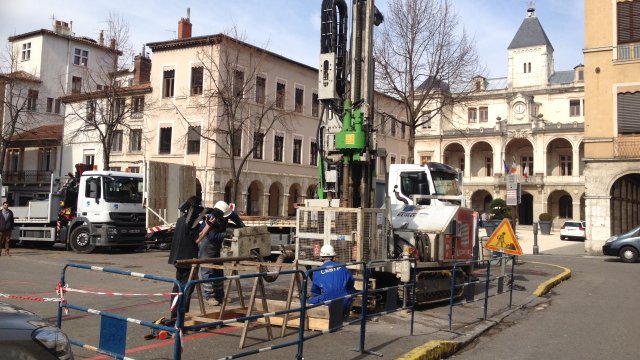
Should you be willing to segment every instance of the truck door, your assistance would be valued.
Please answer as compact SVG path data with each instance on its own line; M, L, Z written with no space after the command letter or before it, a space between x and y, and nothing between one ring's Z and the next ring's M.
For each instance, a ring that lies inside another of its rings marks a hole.
M404 197L411 201L412 195L430 195L431 193L429 185L429 181L427 175L424 171L408 171L400 173L400 194ZM430 199L422 199L418 201L418 205L430 205L431 201Z
M102 196L102 192L101 177L90 177L86 179L83 196L78 196L78 215L83 216L89 216L94 215L99 212L101 207L100 203Z

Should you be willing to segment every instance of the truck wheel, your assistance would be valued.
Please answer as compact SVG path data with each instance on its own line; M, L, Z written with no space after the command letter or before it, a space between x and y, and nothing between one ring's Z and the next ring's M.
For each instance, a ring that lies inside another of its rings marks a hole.
M90 230L88 226L80 226L73 231L69 240L70 241L70 245L74 252L79 253L91 253L95 249L95 245L91 243Z

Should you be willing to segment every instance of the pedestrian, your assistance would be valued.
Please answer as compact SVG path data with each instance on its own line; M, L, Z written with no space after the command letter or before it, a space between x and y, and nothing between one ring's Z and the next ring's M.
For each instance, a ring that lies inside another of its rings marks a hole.
M481 227L485 227L486 224L488 220L488 215L486 211L483 211L482 215L481 213Z
M199 245L198 257L201 259L219 258L221 254L221 250L224 240L227 236L227 227L240 228L245 226L241 219L234 210L235 208L234 204L228 204L223 201L218 201L207 215L202 225L202 231L196 241ZM208 305L217 306L222 303L224 296L224 281L215 281L202 283L204 300ZM206 267L200 267L200 279L211 279L224 276L224 271L221 269L214 269Z
M198 247L196 240L199 234L199 230L197 223L199 216L203 209L200 198L193 196L179 207L181 214L176 223L172 240L168 263L174 265L176 269L175 277L182 287L188 282L191 269L191 265L177 265L176 260L195 259L198 257ZM173 304L175 294L171 298L171 324L175 323L177 316L177 312L178 304ZM193 286L184 297L186 308L185 313L189 311L191 296L193 290ZM181 291L175 283L172 293L177 293Z
M334 247L329 244L324 244L320 250L320 257L325 262L321 265L321 269L313 273L313 281L311 291L312 297L308 300L309 304L315 304L349 295L355 293L354 283L354 279L350 271L343 265L334 261L336 255ZM344 299L344 311L349 309L353 300L352 298Z
M14 214L9 208L8 202L4 201L2 205L2 213L0 217L0 256L3 248L6 256L11 256L10 252L10 248L11 234L14 227Z

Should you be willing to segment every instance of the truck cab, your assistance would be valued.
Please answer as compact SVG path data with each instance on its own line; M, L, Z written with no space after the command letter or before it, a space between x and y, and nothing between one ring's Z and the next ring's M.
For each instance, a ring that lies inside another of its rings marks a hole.
M443 205L444 203L462 205L462 194L458 172L453 168L445 164L431 162L423 165L411 164L390 164L387 186L387 191L392 205L402 204L417 205Z
M146 232L145 223L145 211L143 207L143 176L140 174L110 171L86 171L80 176L76 205L75 218L66 226L61 229L61 238L68 235L68 243L74 251L84 253L91 252L97 246L136 246L144 244ZM66 204L65 207L72 207L74 204Z

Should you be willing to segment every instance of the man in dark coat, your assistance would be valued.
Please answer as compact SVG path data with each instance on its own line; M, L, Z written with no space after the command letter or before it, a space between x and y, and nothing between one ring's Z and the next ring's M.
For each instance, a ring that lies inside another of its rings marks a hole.
M175 266L176 270L175 277L183 287L189 280L189 276L191 269L191 265L175 265L176 260L193 259L198 259L198 247L196 240L199 234L199 228L197 225L198 217L202 210L201 200L193 195L180 208L182 216L177 220L172 240L168 263ZM188 313L193 287L188 292L185 297L186 312ZM178 303L171 308L171 320L176 321ZM172 293L178 293L180 290L175 283ZM173 305L174 295L171 299Z
M11 234L14 227L14 217L13 213L9 208L6 200L3 204L2 209L0 215L0 256L3 248L5 252L5 255L10 256L10 246Z

